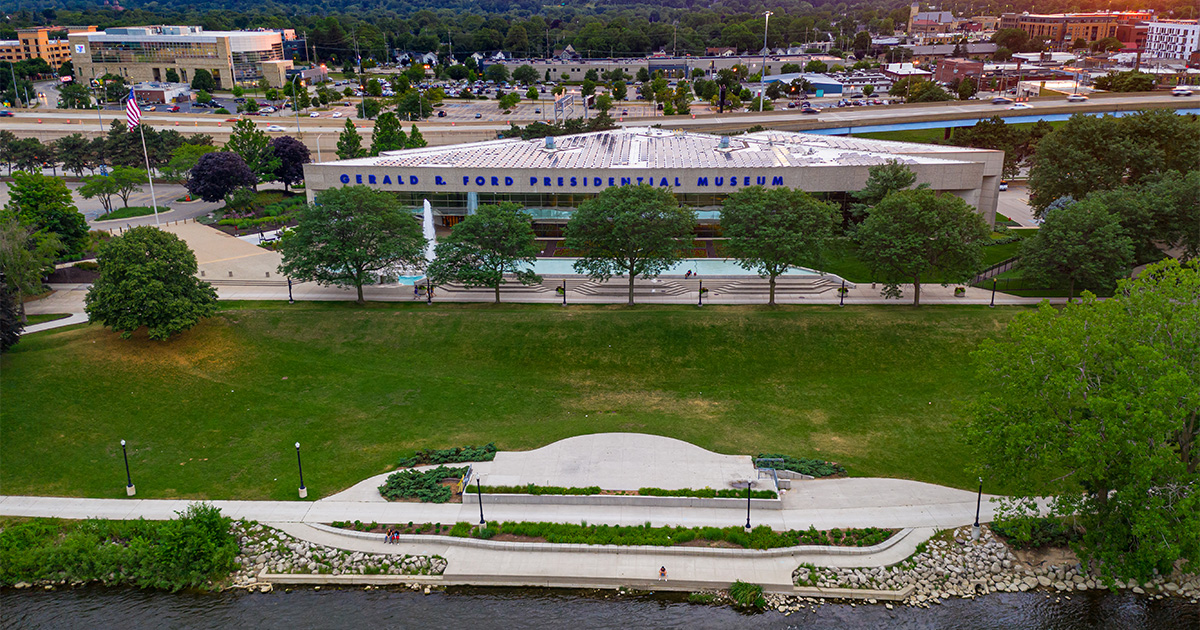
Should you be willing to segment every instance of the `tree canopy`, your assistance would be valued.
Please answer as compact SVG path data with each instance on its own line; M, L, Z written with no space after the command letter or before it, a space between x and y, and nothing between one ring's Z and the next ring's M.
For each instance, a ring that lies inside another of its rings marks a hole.
M455 280L468 287L489 287L494 289L495 302L500 303L501 286L506 283L505 275L514 277L517 282L527 285L541 283L541 278L532 269L540 249L537 245L529 216L521 211L521 206L512 202L499 205L483 205L454 226L449 238L438 242L434 261L430 264L428 274L437 285Z
M285 190L290 186L304 182L303 164L311 162L310 151L304 143L290 136L281 136L271 140L271 150L279 164L274 174L276 179L285 184Z
M938 194L928 188L891 193L876 205L857 231L858 255L884 283L883 295L888 298L900 298L900 284L911 282L913 286L913 306L919 305L921 280L935 280L944 284L968 281L982 266L982 242L989 238L990 229L978 213L961 199L949 194Z
M205 201L212 202L221 201L236 189L252 186L257 182L257 178L239 154L226 151L219 151L201 155L189 172L185 188L193 195Z
M261 182L273 181L280 166L280 161L272 147L270 137L264 132L260 130L251 119L241 119L235 125L223 150L238 154L256 177L256 181L252 187L257 191L257 184Z
M1194 571L1200 557L1200 502L1197 442L1200 430L1200 268L1168 260L1149 267L1136 279L1121 281L1114 298L1102 302L1085 292L1082 301L1058 309L1044 303L1037 311L1016 316L999 340L985 340L973 358L984 387L968 431L968 441L976 445L982 474L990 481L1009 484L1022 500L1014 508L1031 505L1034 497L1051 496L1051 514L1077 518L1084 532L1075 549L1085 564L1093 564L1108 578L1147 580L1155 571L1168 576L1177 560L1185 560L1184 571Z
M216 313L216 294L211 285L196 278L198 267L195 255L186 243L172 234L147 225L132 228L102 245L98 254L100 276L93 284L85 298L85 309L91 321L98 321L127 339L140 328L147 327L149 339L163 340L191 328L203 318Z
M362 145L362 139L353 123L349 120L347 120L337 142L337 154L340 160L351 159L365 156L366 152Z
M1133 242L1121 225L1119 216L1098 199L1089 198L1082 201L1046 212L1044 222L1034 235L1022 243L1019 267L1023 270L1023 276L1037 284L1049 288L1068 287L1068 297L1073 299L1076 285L1087 286L1098 289L1112 289L1120 277L1127 275L1133 261L1134 249Z
M4 214L17 217L22 223L31 227L36 231L40 230L57 236L66 254L71 255L81 253L87 238L88 229L86 221L74 204L72 194L61 179L37 173L16 172L9 186L9 200L4 209Z
M375 284L381 275L395 275L402 269L422 269L425 264L424 252L426 243L419 224L408 210L399 204L392 194L362 186L347 186L322 191L300 212L297 226L285 234L280 245L282 261L278 271L291 278L327 285L354 287L357 291L357 303L364 304L363 286Z
M693 210L679 206L671 190L644 185L608 187L595 197L582 203L572 216L565 229L564 247L579 252L579 258L574 265L576 271L596 279L606 280L614 275L628 276L628 305L634 305L634 282L637 277L650 278L669 268L682 257L682 251L692 234L696 219Z
M721 226L727 239L725 252L737 259L740 266L769 279L769 305L775 305L776 278L790 268L804 266L814 267L819 266L826 240L831 237L838 210L830 204L818 201L804 190L783 188L765 189L759 186L738 190L727 197L721 211Z

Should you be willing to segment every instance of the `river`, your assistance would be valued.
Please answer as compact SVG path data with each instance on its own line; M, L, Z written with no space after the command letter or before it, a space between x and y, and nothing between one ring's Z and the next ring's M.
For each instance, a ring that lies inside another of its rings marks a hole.
M642 628L731 629L863 629L886 628L954 630L1195 630L1200 627L1200 607L1178 599L1155 600L1130 594L1080 593L1067 597L1037 593L1001 593L974 600L951 600L927 609L898 607L889 611L882 605L827 604L786 617L776 612L745 614L724 607L690 604L680 595L620 595L610 591L454 588L429 595L403 590L302 589L265 594L236 592L216 594L155 592L123 588L88 587L53 591L0 589L0 628L33 629L117 628L124 630L171 628L206 629L249 628L324 629L328 628L453 630L496 629L510 630L570 628L574 630Z

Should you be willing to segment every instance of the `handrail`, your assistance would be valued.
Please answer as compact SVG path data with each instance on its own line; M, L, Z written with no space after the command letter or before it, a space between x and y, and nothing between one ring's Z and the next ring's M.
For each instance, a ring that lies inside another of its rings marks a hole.
M1019 262L1020 257L1013 257L999 262L991 266L980 272L971 280L970 284L973 285L993 277L1010 270Z

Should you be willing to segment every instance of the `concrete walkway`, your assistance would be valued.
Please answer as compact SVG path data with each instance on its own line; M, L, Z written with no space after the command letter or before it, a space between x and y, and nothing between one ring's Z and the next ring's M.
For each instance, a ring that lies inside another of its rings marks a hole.
M88 316L84 313L72 313L64 318L29 326L24 329L23 334L28 334L88 322Z

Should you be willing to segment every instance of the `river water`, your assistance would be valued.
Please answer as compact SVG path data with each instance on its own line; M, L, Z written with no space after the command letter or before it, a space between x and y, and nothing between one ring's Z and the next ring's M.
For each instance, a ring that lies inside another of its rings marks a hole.
M249 628L324 629L328 628L449 630L498 629L509 630L542 629L598 630L635 628L728 629L869 629L882 628L960 630L1197 630L1200 626L1200 607L1178 599L1155 600L1130 594L1082 593L1066 597L1034 593L995 594L975 600L951 600L928 609L897 607L889 612L883 605L826 604L788 617L776 612L745 614L724 607L690 604L680 594L623 596L610 591L454 588L429 595L403 590L302 589L265 594L236 592L217 594L169 593L121 588L89 587L51 591L0 589L0 629L118 628L124 630L171 628L206 629Z

